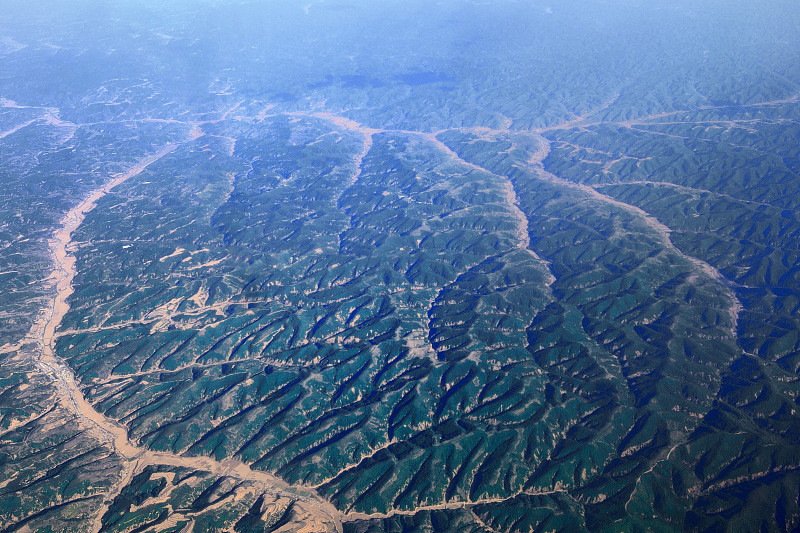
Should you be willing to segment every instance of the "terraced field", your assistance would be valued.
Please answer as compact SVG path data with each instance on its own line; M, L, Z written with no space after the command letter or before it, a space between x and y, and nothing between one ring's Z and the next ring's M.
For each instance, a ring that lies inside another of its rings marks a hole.
M42 15L14 3L0 17L0 180L0 398L0 531L351 531L787 531L799 528L800 262L800 87L798 15L792 5L608 6L584 0L560 6L454 3L399 5L389 20L384 5L216 3L65 8L54 4Z

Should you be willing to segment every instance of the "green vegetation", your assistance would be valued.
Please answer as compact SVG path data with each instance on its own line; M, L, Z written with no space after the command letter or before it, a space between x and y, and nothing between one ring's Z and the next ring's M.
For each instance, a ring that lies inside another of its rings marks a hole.
M173 3L168 6L55 6L34 18L13 1L0 16L0 378L0 531L331 531L339 524L345 532L434 531L789 531L800 527L800 418L800 193L798 13L790 2L741 6L712 2L655 6L578 0L550 7L523 3L404 3L389 18L379 3ZM62 257L53 263L54 232L80 218ZM68 297L69 311L52 304L55 292ZM94 193L95 205L84 213L80 203Z

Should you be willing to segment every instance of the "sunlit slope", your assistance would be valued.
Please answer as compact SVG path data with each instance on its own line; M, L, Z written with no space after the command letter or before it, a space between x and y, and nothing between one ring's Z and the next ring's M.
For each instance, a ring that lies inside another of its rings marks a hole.
M609 3L343 3L173 2L163 5L75 2L38 11L11 0L0 15L0 530L117 531L661 531L783 531L798 528L800 316L798 98L800 91L800 13L792 2Z
M105 498L123 473L123 459L95 432L89 430L81 423L80 416L63 403L53 383L53 375L37 365L33 356L41 336L43 320L49 315L52 305L49 293L53 290L52 267L47 245L67 208L106 180L108 174L125 167L148 150L153 139L163 142L179 138L184 128L145 123L132 130L109 126L93 131L79 131L75 124L62 120L59 109L39 106L25 107L6 101L2 110L2 190L0 194L2 213L2 290L0 294L2 313L0 367L0 468L4 480L0 495L0 524L11 529L27 527L37 529L45 521L52 521L64 530L84 529L93 521ZM116 143L135 136L140 143L115 159L105 159L101 156Z

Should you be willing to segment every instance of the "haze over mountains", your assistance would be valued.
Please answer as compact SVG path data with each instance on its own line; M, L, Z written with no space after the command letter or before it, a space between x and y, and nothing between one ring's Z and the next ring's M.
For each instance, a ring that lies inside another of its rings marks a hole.
M5 2L0 19L0 531L461 531L790 531L800 526L800 380L800 12L794 2L464 2L217 2Z

